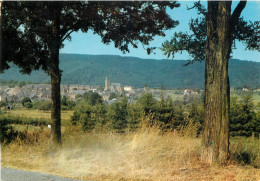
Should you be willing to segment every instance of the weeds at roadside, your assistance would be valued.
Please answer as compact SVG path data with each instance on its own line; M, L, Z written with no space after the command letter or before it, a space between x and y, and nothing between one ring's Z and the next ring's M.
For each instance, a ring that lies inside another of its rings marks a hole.
M220 180L255 179L260 177L259 170L251 168L243 168L235 163L229 166L223 167L212 167L204 163L200 162L200 156L201 150L200 143L200 139L195 137L189 137L192 133L188 133L192 126L185 130L164 132L156 127L147 127L143 126L137 131L124 134L114 133L91 132L85 133L81 132L79 127L67 127L64 134L62 147L53 150L50 140L50 130L38 130L34 132L24 132L17 137L14 141L3 147L2 157L2 162L4 166L22 169L36 170L61 176L68 177L92 180L177 180L188 180L192 179L203 180L215 179ZM256 145L247 139L240 141L247 145ZM234 150L233 155L246 147L250 150L250 146L244 146L243 148ZM257 162L252 156L250 165ZM234 141L232 148L236 146L239 139ZM256 149L254 153L258 153ZM236 157L234 156L236 162Z
M258 138L251 137L247 138L243 137L236 137L232 139L231 140L230 152L231 154L231 159L235 161L239 164L244 165L249 165L259 169L260 167L260 139Z

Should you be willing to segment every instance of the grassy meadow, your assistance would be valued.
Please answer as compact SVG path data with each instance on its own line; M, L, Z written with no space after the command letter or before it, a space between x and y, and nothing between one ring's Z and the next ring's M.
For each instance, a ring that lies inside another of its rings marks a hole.
M3 117L5 117L11 120L13 120L14 125L12 126L21 128L22 125L22 127L26 127L25 125L33 126L29 123L34 122L36 122L32 125L37 125L37 123L45 125L50 124L51 117L51 113L50 111L46 111L33 109L28 109L22 108L24 109L5 110L0 116ZM69 125L70 119L74 112L75 111L67 110L65 111L61 111L61 124L62 126Z
M85 180L172 180L259 180L260 176L260 140L256 138L235 137L231 138L230 149L231 153L229 163L224 166L219 166L201 162L200 158L201 150L201 138L195 136L192 126L180 131L173 131L163 132L156 127L149 127L143 126L135 132L122 134L107 132L91 132L85 133L77 126L62 126L63 143L61 147L54 148L50 140L50 131L47 127L19 125L14 125L15 129L20 130L23 134L18 135L14 141L2 147L2 166L24 170L38 171L70 178L77 178ZM20 112L28 117L33 116L36 118L47 118L50 113L46 112L31 110L13 110L6 113L10 115L19 115ZM68 119L71 112L63 112L63 120Z
M27 118L47 119L50 120L51 118L51 113L50 111L46 111L33 109L15 109L13 110L6 110L5 113L7 115L20 117ZM69 111L65 110L67 111L61 111L61 117L62 121L66 121L70 120L70 118L73 114L74 111L68 110Z
M231 139L231 158L228 165L222 166L210 165L200 161L201 145L201 139L190 136L181 134L174 132L169 132L163 133L154 126L149 128L143 128L134 133L121 134L105 133L82 133L76 128L68 128L63 131L63 145L58 148L53 148L50 139L50 130L46 129L42 130L37 130L26 134L26 138L17 140L2 148L2 162L3 166L25 170L39 171L71 178L76 178L88 180L258 180L260 177L260 170L240 159L241 154L255 155L254 161L255 167L260 166L260 150L259 140L250 138L241 138ZM185 130L186 134L190 130Z
M191 125L177 131L163 131L159 128L155 126L141 125L136 131L121 133L116 133L110 130L96 130L84 132L79 125L73 126L70 120L74 111L62 111L61 116L62 145L59 147L54 147L51 141L50 129L46 128L50 121L50 111L42 111L34 109L5 110L0 117L11 120L11 125L18 133L12 142L2 145L2 166L24 170L38 171L70 178L76 178L84 180L96 180L100 181L107 180L125 181L136 180L149 180L154 181L167 180L219 180L234 181L238 180L256 181L260 181L260 139L256 137L230 137L230 158L227 165L218 166L202 162L200 158L201 152L201 138L196 135L196 125ZM174 98L179 99L179 95L176 94ZM254 99L258 101L257 95Z

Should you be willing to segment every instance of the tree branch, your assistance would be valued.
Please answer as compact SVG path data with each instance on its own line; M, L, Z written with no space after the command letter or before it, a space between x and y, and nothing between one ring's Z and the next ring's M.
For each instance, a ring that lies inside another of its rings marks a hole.
M235 9L232 15L231 16L231 26L233 30L234 28L238 23L239 19L239 18L242 12L246 5L247 1L248 0L241 0Z
M74 30L69 31L62 39L61 42L62 42L69 37L72 32L74 32Z

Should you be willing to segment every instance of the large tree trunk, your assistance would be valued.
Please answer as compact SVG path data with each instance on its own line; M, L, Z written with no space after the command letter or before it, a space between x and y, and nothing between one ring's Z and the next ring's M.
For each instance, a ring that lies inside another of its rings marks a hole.
M202 160L212 163L225 163L228 158L229 140L229 104L230 92L228 72L228 64L231 48L230 23L231 1L223 2L218 2L208 1L207 31L206 61L205 72L205 117L204 130L202 140L203 149L202 154Z
M60 89L61 75L59 69L59 50L51 53L53 54L50 56L52 56L51 60L52 60L54 64L51 68L50 72L51 80L51 119L52 125L51 129L52 139L55 144L60 144L61 142L61 114L60 95Z
M2 2L4 1L0 0L0 70L1 70L3 65L1 64L3 63L2 60L3 62L2 57L2 38L3 40L2 35Z
M0 0L0 70L2 67L2 60L3 62L2 57L2 0ZM1 166L1 157L2 159L1 154L2 149L1 146L1 142L0 145L0 168ZM0 181L2 177L1 176L1 168L0 171Z
M51 131L52 139L53 143L57 145L61 144L61 114L60 95L60 91L61 73L59 67L59 57L60 39L59 35L60 23L60 12L61 14L60 6L60 2L50 2L50 7L52 14L52 38L50 41L49 45L51 54L50 61L50 69L49 73L51 77L51 120L52 124Z

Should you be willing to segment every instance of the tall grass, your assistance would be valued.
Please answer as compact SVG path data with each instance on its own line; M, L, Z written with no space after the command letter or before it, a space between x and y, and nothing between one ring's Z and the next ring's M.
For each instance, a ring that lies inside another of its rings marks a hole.
M45 111L34 109L16 109L12 110L8 110L7 109L6 114L14 116L17 116L29 118L38 118L47 119L51 119L51 112L49 111ZM61 111L61 118L65 120L69 120L71 116L72 116L74 111Z
M2 158L2 162L4 166L25 169L36 170L68 177L90 180L244 180L255 180L260 177L259 169L247 168L234 164L222 167L211 166L200 161L201 146L200 145L200 138L192 137L190 132L191 128L186 130L163 132L156 127L147 127L143 126L137 132L124 134L108 133L82 133L76 126L65 131L63 139L63 145L58 148L53 148L50 139L50 130L38 130L34 132L24 132L24 137L18 136L16 140L10 144L3 147Z
M250 138L240 137L236 137L232 139L231 140L230 151L231 155L231 159L234 160L240 164L245 165L250 165L256 168L260 169L260 138L254 138L252 135Z
M4 122L8 124L12 124L27 125L32 125L37 126L50 124L50 120L42 118L28 118L19 116L15 116L6 115L2 116L0 118L1 123L2 122Z

